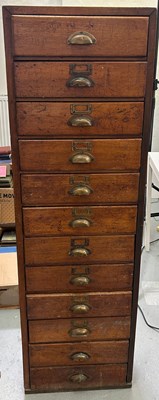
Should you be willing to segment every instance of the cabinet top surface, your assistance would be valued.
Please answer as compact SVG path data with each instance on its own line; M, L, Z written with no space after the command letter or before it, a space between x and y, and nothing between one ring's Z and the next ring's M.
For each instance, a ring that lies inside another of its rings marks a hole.
M13 14L20 15L31 15L29 14L36 15L50 15L48 14L55 15L120 15L118 16L125 15L133 15L137 16L146 15L150 15L157 9L150 7L130 7L125 8L121 7L78 7L70 6L72 7L58 6L51 6L53 7L47 6L11 6L7 5L2 7L3 8L3 12L8 11L12 16Z

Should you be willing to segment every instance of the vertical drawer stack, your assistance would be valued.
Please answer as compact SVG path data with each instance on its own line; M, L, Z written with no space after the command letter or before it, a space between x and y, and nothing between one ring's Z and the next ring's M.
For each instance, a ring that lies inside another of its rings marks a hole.
M134 282L134 270L136 251L135 241L137 226L140 176L142 171L141 154L143 135L146 81L148 70L148 46L149 14L144 11L139 14L126 11L110 12L105 8L100 16L96 9L73 9L59 8L31 8L27 9L10 7L13 12L11 17L14 72L16 121L15 127L17 162L17 173L20 197L17 209L22 211L21 223L23 234L22 247L24 264L23 268L23 302L26 306L26 324L23 332L23 342L25 337L25 370L28 382L25 389L33 391L44 391L73 390L127 386L132 382L128 377L128 369L133 348L134 332L131 337Z

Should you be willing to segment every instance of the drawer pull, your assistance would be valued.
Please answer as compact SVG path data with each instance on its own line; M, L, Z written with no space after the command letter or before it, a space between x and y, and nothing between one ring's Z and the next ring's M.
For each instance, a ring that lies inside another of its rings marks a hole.
M76 186L72 188L69 192L69 194L76 196L86 196L90 195L93 191L89 186L83 185L82 184L77 186Z
M77 76L79 77L76 77L69 79L68 83L67 81L67 86L72 87L90 87L94 85L94 82L89 78L82 76Z
M73 228L81 228L90 227L91 224L89 220L85 218L80 218L76 219L70 222L70 226Z
M75 361L77 361L82 362L87 360L91 357L86 353L80 352L81 353L76 353L72 354L70 358Z
M70 330L69 333L71 337L78 337L82 336L82 337L86 336L90 333L89 329L80 327L79 328L75 328Z
M73 312L82 313L80 314L86 313L90 310L90 306L86 304L75 304L71 307L71 311Z
M72 163L73 164L86 164L91 163L94 159L92 155L91 154L81 153L76 153L78 154L74 154L70 159L70 160Z
M80 276L72 278L70 282L71 282L71 284L78 286L87 286L90 282L90 278L86 276Z
M78 248L74 248L70 250L69 255L75 257L87 257L91 252L89 249L80 247L76 247Z
M91 45L95 43L96 43L96 39L93 35L88 32L76 32L72 34L71 34L68 39L67 42L68 44L73 45Z
M71 376L70 375L70 380L74 383L80 383L78 384L85 382L88 378L88 376L84 374L80 373L81 374L75 374Z
M68 121L68 125L72 126L83 127L88 127L93 125L93 121L91 117L87 116L75 116L71 117Z

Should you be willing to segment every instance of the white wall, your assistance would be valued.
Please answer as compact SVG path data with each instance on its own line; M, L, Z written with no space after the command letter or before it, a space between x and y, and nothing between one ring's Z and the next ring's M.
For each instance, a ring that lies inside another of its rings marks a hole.
M120 7L138 7L140 4L140 7L157 7L157 0L97 0L39 0L8 0L0 0L0 6L5 5L32 5L51 6L55 5L72 6L97 6ZM3 35L2 12L2 7L0 7L0 94L7 94L7 90L5 68L4 45ZM159 89L156 93L156 107L154 123L153 138L152 151L159 151ZM159 61L158 63L158 80L159 78Z

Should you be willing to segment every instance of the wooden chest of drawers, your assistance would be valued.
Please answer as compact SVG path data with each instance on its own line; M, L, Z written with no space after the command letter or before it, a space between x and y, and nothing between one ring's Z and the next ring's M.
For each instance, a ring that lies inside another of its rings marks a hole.
M156 9L146 9L25 7L4 7L4 22L13 160L16 207L16 216L22 332L25 388L26 392L93 389L115 387L127 387L131 386L134 346L142 234L147 153L151 139L152 113L156 26Z

